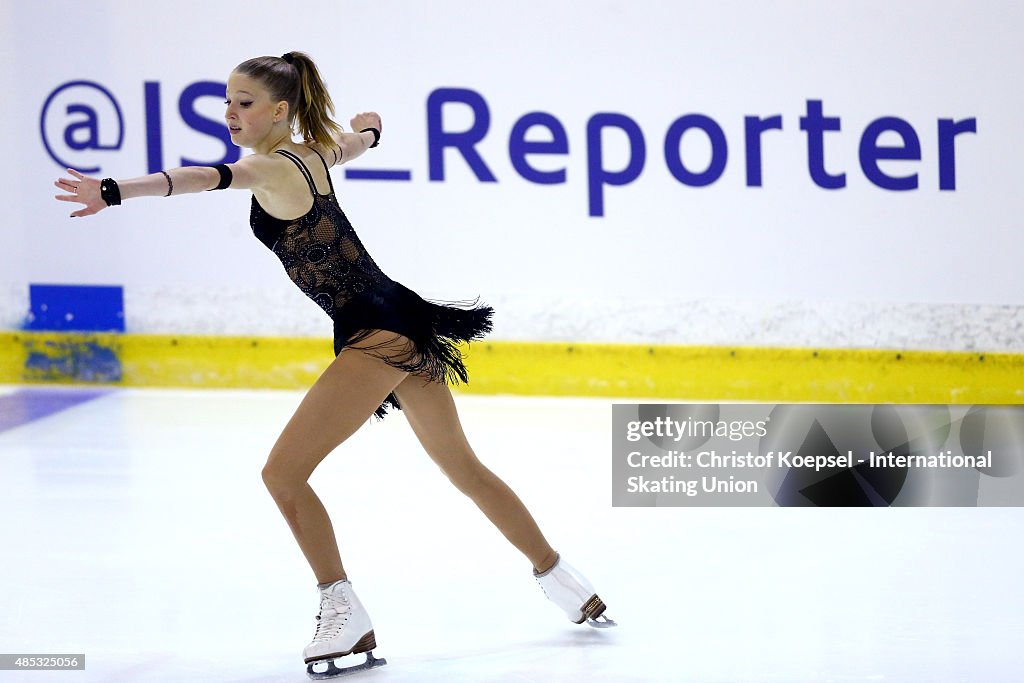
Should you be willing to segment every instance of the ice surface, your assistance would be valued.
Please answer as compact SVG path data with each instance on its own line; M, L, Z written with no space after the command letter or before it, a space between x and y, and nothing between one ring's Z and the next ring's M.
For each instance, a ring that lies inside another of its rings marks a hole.
M332 515L348 573L374 621L379 656L389 665L342 681L693 681L698 682L1011 681L1024 669L1024 555L1020 541L1022 509L612 509L609 400L457 396L464 425L478 455L524 499L552 543L595 584L618 628L599 630L571 624L541 594L525 561L427 459L400 414L366 426L321 464L311 482ZM259 476L266 455L302 394L293 392L118 390L0 433L0 653L86 653L85 672L0 672L0 681L306 681L301 651L312 637L317 606L315 580Z

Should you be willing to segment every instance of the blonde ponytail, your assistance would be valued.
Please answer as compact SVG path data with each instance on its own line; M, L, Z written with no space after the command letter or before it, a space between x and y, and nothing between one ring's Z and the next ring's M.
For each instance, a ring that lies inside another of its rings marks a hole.
M236 67L235 71L260 81L270 92L272 99L287 101L289 106L289 123L303 138L305 142L313 142L330 147L334 145L332 134L342 133L343 128L332 119L335 110L333 102L314 62L306 53L292 51L280 57L260 57L248 60Z
M314 142L327 146L334 145L332 133L342 133L342 128L332 120L335 111L333 102L315 64L307 54L300 52L292 52L293 63L300 76L300 97L293 121L298 131L307 142Z

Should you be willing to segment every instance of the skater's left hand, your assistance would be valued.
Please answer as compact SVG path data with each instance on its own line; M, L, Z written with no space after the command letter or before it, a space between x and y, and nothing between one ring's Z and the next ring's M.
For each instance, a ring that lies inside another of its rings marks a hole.
M73 169L66 169L74 178L61 178L53 183L56 187L72 194L60 195L55 195L55 199L62 201L82 203L84 207L70 214L71 217L81 217L95 214L108 206L101 197L100 190L100 181L94 178L86 176Z
M380 115L375 112L364 112L356 115L351 119L350 123L352 131L357 132L367 128L375 128L382 134L382 124Z

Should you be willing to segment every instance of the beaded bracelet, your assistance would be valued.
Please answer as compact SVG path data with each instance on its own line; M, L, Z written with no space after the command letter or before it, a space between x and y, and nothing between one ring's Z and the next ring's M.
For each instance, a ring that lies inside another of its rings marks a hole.
M171 178L167 172L162 170L160 171L164 176L168 185L168 189L166 194L163 196L167 197L171 196L173 191L173 183Z

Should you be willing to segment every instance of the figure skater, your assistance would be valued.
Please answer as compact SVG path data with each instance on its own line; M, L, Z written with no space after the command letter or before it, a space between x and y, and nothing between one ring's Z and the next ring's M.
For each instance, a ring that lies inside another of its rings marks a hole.
M379 143L382 127L380 115L370 111L352 117L350 134L333 121L334 105L313 61L303 52L290 52L280 57L266 56L247 60L235 68L227 80L225 121L233 144L253 150L234 164L180 167L132 179L96 179L71 170L54 184L68 194L56 195L58 200L83 204L71 217L88 216L128 199L146 196L176 196L226 188L252 191L250 222L254 235L280 259L290 279L333 319L335 359L311 387L272 448L261 475L319 582L320 606L314 638L302 653L311 677L327 677L384 663L371 654L376 642L370 619L347 578L329 515L307 481L318 464L372 415L382 419L389 409L402 409L422 447L456 487L465 494L530 562L544 593L575 622L604 627L615 623L602 616L605 606L587 581L555 552L522 502L510 488L478 460L464 434L448 384L468 381L458 343L478 339L491 330L491 307L430 303L384 274L367 253L337 201L328 167L351 161ZM333 659L364 652L368 660L357 666L338 668ZM313 672L318 661L329 664L326 673ZM304 141L292 140L296 131Z

